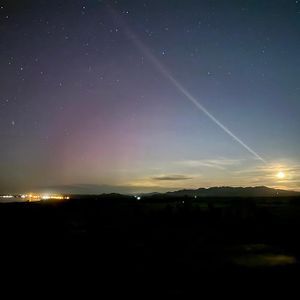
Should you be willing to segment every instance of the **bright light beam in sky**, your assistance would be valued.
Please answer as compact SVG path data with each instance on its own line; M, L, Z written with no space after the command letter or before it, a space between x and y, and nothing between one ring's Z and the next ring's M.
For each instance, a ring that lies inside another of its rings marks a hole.
M267 163L257 152L252 149L239 138L230 130L210 113L202 104L200 104L198 100L185 89L179 81L174 78L170 72L151 52L126 25L121 19L121 21L126 35L141 52L151 61L158 71L174 85L178 91L182 94L202 112L212 120L212 121L237 142L257 159L265 163ZM114 17L117 17L115 11L111 8ZM118 16L119 21L121 16Z
M203 105L199 103L199 101L184 88L171 74L153 54L144 46L142 42L137 39L132 33L126 30L128 35L136 46L140 49L143 53L154 65L158 69L162 75L168 79L177 89L180 92L191 102L201 111L206 115L217 125L237 142L242 146L249 152L257 159L261 160L262 162L266 163L266 161L256 152L252 149L239 138L230 130L210 113Z

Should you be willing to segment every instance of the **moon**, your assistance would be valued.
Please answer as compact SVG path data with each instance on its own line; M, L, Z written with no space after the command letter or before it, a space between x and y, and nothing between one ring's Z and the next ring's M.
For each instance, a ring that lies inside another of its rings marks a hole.
M276 174L276 177L279 179L283 179L287 176L286 175L284 172L280 171Z

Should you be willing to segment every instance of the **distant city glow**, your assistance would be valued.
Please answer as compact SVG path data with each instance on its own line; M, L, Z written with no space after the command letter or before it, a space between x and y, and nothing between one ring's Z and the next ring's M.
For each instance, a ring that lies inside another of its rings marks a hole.
M71 198L68 196L53 194L38 194L28 193L30 194L12 195L4 195L0 196L0 198L20 198L24 200L24 201L35 202L33 201L50 200L67 200Z
M34 196L39 198L39 200L66 200L71 198L68 196L58 195L48 194L44 194L42 195L36 195Z

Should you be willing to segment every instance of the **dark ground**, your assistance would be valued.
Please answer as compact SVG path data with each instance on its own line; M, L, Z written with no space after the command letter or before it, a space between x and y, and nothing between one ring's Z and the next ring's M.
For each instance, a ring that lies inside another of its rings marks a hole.
M9 292L36 292L38 287L43 287L41 298L50 293L65 293L70 296L82 293L85 297L90 293L117 295L136 295L143 299L147 297L201 295L205 293L224 295L234 295L243 298L250 295L278 296L280 292L287 298L299 292L300 258L300 198L211 198L203 199L150 197L138 201L131 197L108 195L99 197L80 197L64 202L48 202L0 204L1 268L2 286L12 286Z

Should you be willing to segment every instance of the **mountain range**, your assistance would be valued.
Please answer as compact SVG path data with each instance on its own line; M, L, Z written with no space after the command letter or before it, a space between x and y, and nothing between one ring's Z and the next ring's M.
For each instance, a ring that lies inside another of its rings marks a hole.
M193 189L185 189L172 192L168 192L164 195L173 196L187 196L208 197L281 197L300 196L300 192L278 189L270 188L265 186L245 187L235 187L224 186L220 187L216 187Z

